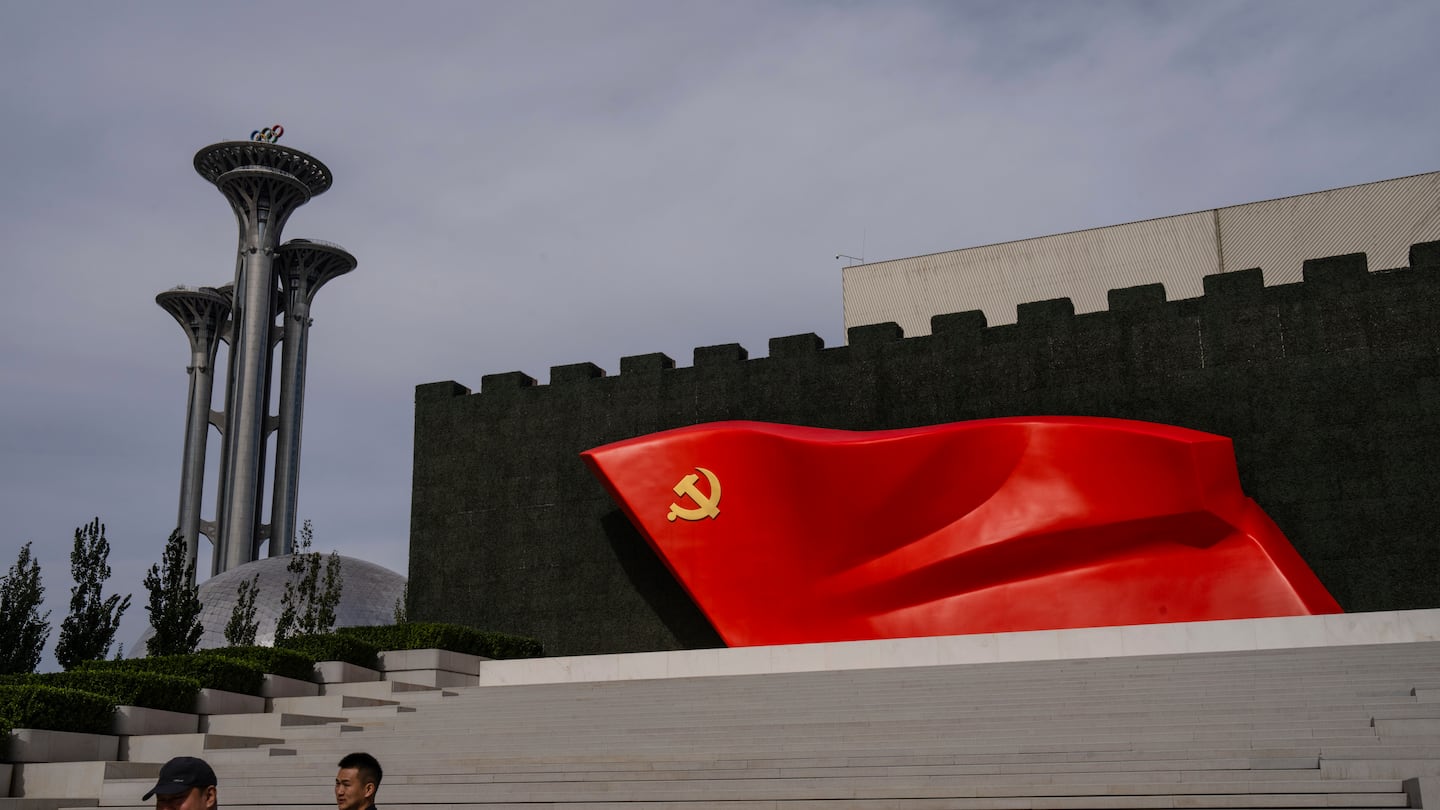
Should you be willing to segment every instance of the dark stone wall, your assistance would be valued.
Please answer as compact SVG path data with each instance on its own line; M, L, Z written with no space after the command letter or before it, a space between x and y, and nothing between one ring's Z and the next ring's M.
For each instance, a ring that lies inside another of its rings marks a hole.
M988 328L980 311L936 316L930 336L905 339L894 323L851 328L846 347L827 349L811 334L771 339L768 358L750 359L738 344L695 349L693 367L679 368L661 354L622 358L618 375L608 378L592 363L554 367L546 387L518 372L485 376L478 395L451 381L417 386L410 570L410 616L536 636L552 655L721 646L714 630L582 464L578 452L601 444L684 425L727 419L747 419L856 430L897 428L989 417L1044 414L1112 416L1180 425L1233 438L1244 490L1273 517L1346 611L1440 607L1440 242L1412 246L1410 268L1369 273L1363 253L1306 262L1303 283L1264 288L1258 268L1206 277L1202 298L1166 302L1160 284L1111 291L1108 311L1076 316L1068 299L1022 304L1015 324Z

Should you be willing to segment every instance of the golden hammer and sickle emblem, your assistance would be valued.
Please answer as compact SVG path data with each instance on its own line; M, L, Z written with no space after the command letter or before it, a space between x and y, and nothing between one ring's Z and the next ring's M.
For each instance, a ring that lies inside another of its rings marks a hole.
M718 504L722 495L720 481L710 470L696 466L696 470L705 476L709 484L710 492L708 496L703 493L696 487L699 477L694 474L687 474L673 488L673 492L681 498L689 496L699 508L691 509L682 507L675 503L670 504L667 520L672 522L679 518L691 521L699 520L707 517L713 519L719 514Z

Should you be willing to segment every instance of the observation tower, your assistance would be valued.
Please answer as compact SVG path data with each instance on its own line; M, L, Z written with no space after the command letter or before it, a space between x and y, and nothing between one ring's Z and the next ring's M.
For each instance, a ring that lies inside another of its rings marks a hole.
M331 186L333 176L323 163L303 152L274 143L284 131L279 125L252 133L251 140L223 142L202 148L194 157L194 169L226 197L238 222L238 239L234 283L218 290L179 288L159 294L156 301L181 322L192 342L192 376L181 487L180 528L191 560L198 555L198 534L207 534L215 545L211 573L216 575L257 558L261 544L270 539L270 556L292 553L310 305L323 283L356 267L355 258L340 246L300 239L281 246L281 234L292 212ZM215 424L221 435L216 520L212 523L200 519L208 424ZM214 365L219 339L229 344L223 411L210 411ZM266 445L270 433L278 431L271 523L263 523ZM279 415L269 414L275 345L282 345Z

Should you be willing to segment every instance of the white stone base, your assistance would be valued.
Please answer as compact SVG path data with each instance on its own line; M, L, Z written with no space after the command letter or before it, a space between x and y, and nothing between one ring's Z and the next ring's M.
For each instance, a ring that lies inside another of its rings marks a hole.
M95 799L100 795L106 779L154 779L159 771L156 763L138 763L111 761L84 761L80 762L28 763L16 765L9 795L19 798L32 797L66 799Z
M119 749L120 758L135 762L164 762L176 756L189 756L206 757L208 752L218 749L238 749L257 748L264 745L285 743L284 739L273 737L197 733L193 734L154 735L119 738L123 741Z
M384 651L379 654L380 669L387 673L388 680L406 680L402 678L389 677L393 672L413 670L444 670L464 674L479 675L481 663L490 659L478 656L437 649Z
M339 661L325 661L315 663L315 682L322 684L378 681L382 679L382 674L378 671Z
M1415 610L1159 624L826 643L487 661L480 666L480 686L625 680L1028 661L1396 643L1440 640L1440 609ZM407 674L404 680L416 681L415 675Z
M288 697L306 697L320 694L320 684L310 681L304 681L293 678L271 674L265 674L260 695L265 698Z
M8 748L8 759L15 763L44 762L72 762L92 760L113 760L117 758L120 738L112 735L106 735L23 728L11 730Z
M253 713L266 711L266 699L263 697L231 692L215 689L202 688L197 696L195 713L203 715Z
M440 688L474 686L479 685L479 675L436 669L417 669L415 670L392 670L385 673L386 679L394 681Z
M168 734L175 733L193 733L197 731L199 718L196 714L176 712L143 707L117 705L111 732L117 735Z

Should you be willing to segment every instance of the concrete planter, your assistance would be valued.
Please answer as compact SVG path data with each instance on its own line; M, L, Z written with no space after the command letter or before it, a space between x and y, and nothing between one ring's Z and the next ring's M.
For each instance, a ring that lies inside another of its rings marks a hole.
M199 720L197 714L176 712L143 707L117 705L111 732L117 735L131 735L193 733L198 730Z
M96 760L113 760L117 758L119 737L107 735L21 728L10 731L8 754L9 760L16 763L37 762L70 762Z
M265 698L290 697L306 697L318 695L320 691L320 684L311 681L307 681L271 674L265 674L260 695Z
M422 649L418 650L384 651L379 654L380 667L387 675L400 671L423 670L443 670L463 674L479 676L481 662L491 659L473 655L438 649ZM405 680L400 678L388 678L392 680Z
M234 714L262 712L266 710L266 701L264 697L231 692L216 689L202 688L197 696L195 713L203 715L218 714Z
M315 663L315 681L320 684L378 681L382 679L382 672L339 661L325 661Z

